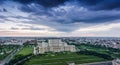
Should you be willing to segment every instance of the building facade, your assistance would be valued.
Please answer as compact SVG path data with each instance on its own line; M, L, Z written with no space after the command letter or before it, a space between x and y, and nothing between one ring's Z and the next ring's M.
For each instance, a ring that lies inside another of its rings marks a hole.
M34 52L35 56L37 54L44 54L46 52L56 52L67 51L76 52L76 49L74 45L68 45L68 44L64 42L63 43L61 39L49 39L48 42L46 42L42 40L37 40L37 44L39 44L35 47L34 48Z

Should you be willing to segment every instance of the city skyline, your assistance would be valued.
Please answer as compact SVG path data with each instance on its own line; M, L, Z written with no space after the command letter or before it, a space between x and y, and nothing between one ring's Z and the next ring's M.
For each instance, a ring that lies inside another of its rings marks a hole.
M87 0L0 0L0 36L31 36L50 37L78 37L82 36L93 37L120 37L120 32L119 34L120 26L120 1L118 0L91 0L93 1Z

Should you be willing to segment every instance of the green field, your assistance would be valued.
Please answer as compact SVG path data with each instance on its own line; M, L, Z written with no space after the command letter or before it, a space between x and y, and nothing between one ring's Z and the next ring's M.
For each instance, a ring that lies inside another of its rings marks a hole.
M113 57L114 58L120 58L120 50L116 49L103 47L95 45L83 44L79 45L76 47L82 50L94 51L95 52L109 55Z
M26 55L34 53L33 52L33 48L31 47L24 47L17 55L21 54L19 55Z
M41 65L67 65L67 63L72 62L76 63L77 64L85 63L94 62L107 61L105 59L94 56L88 55L79 54L75 53L67 52L63 52L65 53L48 53L44 55L40 55L32 57L29 61L28 61L23 65L38 65L36 64Z
M33 54L33 45L25 45L27 46L23 46L22 50L21 50L13 57L9 63L11 65L12 65L18 62L19 61L20 61Z

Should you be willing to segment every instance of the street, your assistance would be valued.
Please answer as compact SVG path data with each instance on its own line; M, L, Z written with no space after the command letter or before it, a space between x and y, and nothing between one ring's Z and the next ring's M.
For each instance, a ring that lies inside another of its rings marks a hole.
M10 60L20 51L23 47L22 45L21 47L15 50L4 59L2 59L4 60L0 62L0 65L4 65L5 63L9 63Z

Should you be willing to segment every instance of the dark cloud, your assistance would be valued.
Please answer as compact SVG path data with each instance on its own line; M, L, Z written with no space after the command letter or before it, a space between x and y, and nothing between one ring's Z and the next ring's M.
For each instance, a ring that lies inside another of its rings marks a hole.
M75 0L78 2L82 4L83 5L90 5L91 6L96 5L105 0Z
M27 4L34 3L39 4L45 7L55 7L59 5L64 3L65 2L69 0L12 0L18 2L19 2L23 4Z
M3 8L3 12L7 12L7 9Z
M106 0L91 0L93 1L89 0L70 0L64 1L64 5L60 5L60 6L53 7L46 9L47 6L44 7L40 5L33 3L34 4L30 4L31 2L27 2L28 1L26 0L27 4L23 3L24 4L21 8L20 6L19 9L25 12L29 12L27 13L31 12L33 14L31 15L40 16L45 16L49 19L50 18L52 18L53 23L54 21L62 24L66 24L78 22L93 23L98 23L107 22L113 20L119 19L120 17L119 15L120 13L116 14L110 14L113 13L115 13L110 10L108 9L113 9L113 7L111 6L115 5L119 5L118 2L120 0L108 0L110 1ZM53 4L56 4L56 1L59 2L59 0L52 0L54 1L46 0L30 0L33 2L38 2L40 4L39 2L47 4L46 2L53 2ZM109 14L107 11L98 13L95 12L103 11L106 10L111 11ZM70 10L68 10L64 9L65 6L67 8ZM88 10L86 13L84 9L87 9ZM114 9L118 8L118 6L113 6L116 8ZM73 2L77 1L77 3L76 4ZM73 6L75 7L71 8L69 9L70 8L68 7L72 7ZM22 4L22 0L20 1ZM59 8L62 6L63 8ZM50 6L49 4L48 7ZM18 1L20 0L16 0ZM66 5L70 5L68 6ZM100 14L102 15L99 15Z
M103 15L101 16L100 16L92 18L79 19L75 19L71 20L74 22L75 21L83 21L89 23L101 23L113 21L119 19L120 19L120 15Z
M89 8L87 9L96 10L106 10L119 9L120 7L120 0L77 0L77 2L78 2L84 6Z
M0 11L1 12L2 12L1 8Z
M64 3L65 2L69 0L36 0L36 2L43 6L48 7L52 7L57 6Z
M25 19L28 21L20 21L23 23L31 24L44 25L55 29L59 31L63 31L68 32L75 30L76 30L81 27L85 27L78 23L81 23L90 24L103 23L110 22L115 20L120 19L120 13L119 9L120 5L120 1L118 0L12 0L15 2L13 3L19 2L19 4L16 8L22 12L28 13L30 15L26 17L20 16L13 16L10 18L22 19L20 20ZM27 29L36 30L40 30L40 28L36 28L30 27L28 28L24 28ZM9 9L4 8L4 11L9 11ZM80 25L74 24L77 23ZM0 18L2 18L1 16Z
M5 1L7 0L0 0L0 4L1 6L4 2Z
M23 21L23 23L32 24L43 25L48 26L57 30L58 31L69 32L75 30L76 30L81 27L84 27L84 24L83 26L81 25L77 25L73 23L84 23L88 24L89 22L89 24L93 23L91 24L98 23L96 24L101 23L110 22L114 20L120 19L120 12L115 10L116 11L112 10L114 11L111 10L107 11L96 11L83 9L85 8L81 6L80 8L78 5L73 5L71 4L68 6L66 5L68 4L61 6L49 9L45 9L40 7L38 8L42 8L40 10L34 9L30 7L31 10L33 10L31 15L27 18L31 21ZM65 8L67 7L70 9L66 9L68 10L64 9ZM70 7L72 6L74 7L70 8L69 7L70 5ZM64 8L62 9L61 8L62 6ZM35 5L34 7L36 7Z
M7 19L8 17L0 15L0 23L5 23L5 21L10 21Z
M2 18L6 18L7 17L3 16L0 15L1 20Z
M34 12L35 10L30 8L30 7L26 5L27 6L23 5L22 7L19 7L19 9L25 12Z
M28 17L18 16L10 16L0 15L0 22L4 23L5 22L14 22L16 21L10 18L22 19L30 19ZM4 13L6 13L5 11ZM2 11L2 13L3 13L3 12Z
M47 8L53 7L57 7L58 5L62 5L66 2L75 2L75 1L79 3L78 5L81 5L88 8L88 9L95 10L105 10L118 9L120 8L120 0L15 0L13 1L19 2L23 4L26 4L35 3Z
M48 10L50 9L47 9L39 5L35 4L34 5L30 4L32 5L23 5L20 7L18 8L24 12L28 12L28 13L32 12L33 14L42 15L49 15Z
M1 10L0 8L0 12L8 12L6 8L2 8Z
M23 4L28 4L33 2L34 1L36 0L12 0Z

